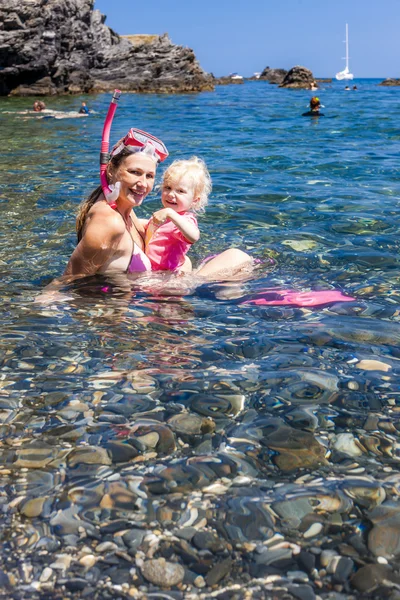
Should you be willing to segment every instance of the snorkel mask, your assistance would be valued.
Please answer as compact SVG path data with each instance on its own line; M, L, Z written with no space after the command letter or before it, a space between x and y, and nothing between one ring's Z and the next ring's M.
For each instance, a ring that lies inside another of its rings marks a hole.
M117 147L112 150L111 157L115 156L124 149L133 152L141 151L146 152L148 149L148 153L156 156L157 162L163 162L169 155L167 148L162 141L148 133L138 129L132 128Z
M106 171L110 158L120 153L122 150L127 149L133 153L138 152L144 152L156 158L157 162L163 162L169 155L167 148L162 141L148 133L138 129L132 128L117 147L112 150L111 155L109 152L109 141L111 126L117 106L118 101L121 94L120 90L115 90L107 113L103 128L100 157L100 176L101 186L105 197L109 203L113 203L118 198L120 186L119 181L114 185L108 184Z

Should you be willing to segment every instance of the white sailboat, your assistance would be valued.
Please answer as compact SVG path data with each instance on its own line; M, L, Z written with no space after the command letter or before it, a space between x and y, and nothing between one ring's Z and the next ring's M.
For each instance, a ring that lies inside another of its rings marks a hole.
M353 75L350 71L349 68L349 64L348 43L348 24L346 24L346 41L345 39L346 47L346 57L345 55L346 64L345 69L341 71L336 74L336 79L339 80L353 80Z

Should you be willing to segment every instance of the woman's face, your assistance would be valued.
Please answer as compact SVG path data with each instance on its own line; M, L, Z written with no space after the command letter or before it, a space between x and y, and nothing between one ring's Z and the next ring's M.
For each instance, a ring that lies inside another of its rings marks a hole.
M150 193L154 185L156 169L156 162L150 157L142 153L136 153L130 155L125 158L116 172L113 178L113 182L119 181L121 185L120 190L119 199L129 203L133 206L139 206L147 195Z

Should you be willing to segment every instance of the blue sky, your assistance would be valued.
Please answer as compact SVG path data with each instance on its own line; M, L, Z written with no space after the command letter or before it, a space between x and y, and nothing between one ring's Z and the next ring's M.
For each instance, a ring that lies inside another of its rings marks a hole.
M95 7L107 16L106 24L120 34L161 34L167 32L173 43L192 48L203 69L217 76L226 75L234 71L247 76L268 66L288 69L297 64L310 68L316 77L330 77L344 68L345 43L345 23L349 23L350 68L356 77L400 77L400 0L273 0L156 0L95 0Z

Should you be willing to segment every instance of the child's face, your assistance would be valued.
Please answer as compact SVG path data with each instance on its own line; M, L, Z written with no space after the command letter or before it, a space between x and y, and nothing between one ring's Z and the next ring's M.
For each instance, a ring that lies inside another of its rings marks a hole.
M180 177L171 177L165 180L162 187L162 194L161 199L162 203L165 208L171 208L177 212L181 212L189 210L195 202L199 200L199 197L195 195L194 185L191 179L187 174Z

